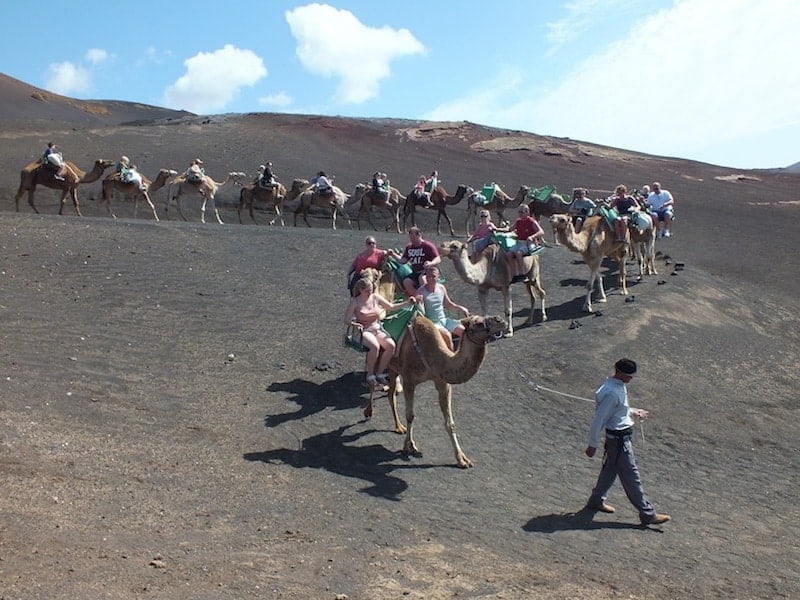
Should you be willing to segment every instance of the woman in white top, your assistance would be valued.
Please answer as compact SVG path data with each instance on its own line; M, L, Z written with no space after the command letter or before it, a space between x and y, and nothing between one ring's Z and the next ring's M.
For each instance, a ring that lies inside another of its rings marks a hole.
M424 304L424 313L437 327L450 350L454 349L452 336L461 336L465 329L460 321L447 317L445 313L445 308L460 311L465 317L469 317L469 310L465 307L454 303L450 298L444 285L438 282L440 272L436 266L430 266L425 268L426 283L416 291Z

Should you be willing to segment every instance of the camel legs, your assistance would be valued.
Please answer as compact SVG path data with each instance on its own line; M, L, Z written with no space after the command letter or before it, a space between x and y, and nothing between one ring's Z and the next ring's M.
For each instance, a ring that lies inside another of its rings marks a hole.
M179 195L174 198L176 206L178 213L182 220L187 221L187 220L183 213L181 204L180 195ZM201 215L201 221L204 222L205 200L204 200ZM169 205L169 199L167 205Z
M218 207L216 205L215 201L214 196L209 196L208 200L211 204L216 218L218 223L219 224L223 224L223 220L221 218ZM205 210L206 201L204 196L203 210L203 214Z
M465 223L465 231L467 236L471 235L475 228L474 226L476 213L476 207L471 203L467 208ZM469 226L472 225L472 227Z
M445 422L445 426L447 431L453 448L456 461L459 468L471 468L474 464L464 453L459 443L456 433L456 426L452 412L452 386L444 382L435 381L436 388L439 393L439 400L440 406Z
M389 371L389 389L387 394L394 421L396 433L403 434L407 431L406 426L400 420L397 408L397 394L400 390L399 379L399 374L390 370ZM372 406L374 394L374 388L371 392L368 405L369 413L368 415L365 408L365 417L370 418L372 415Z
M274 205L275 217L269 224L272 225L279 219L282 227L285 226L281 205L283 201L284 197L280 195L276 197Z
M66 201L67 196L70 195L77 216L82 216L79 206L77 195L77 188L73 187L63 191L60 201L60 206L58 214L63 216L63 211Z
M38 210L34 204L34 188L27 189L28 203L34 213L39 214ZM19 212L19 202L22 197L26 192L25 188L21 185L15 197L16 212Z
M403 213L402 230L406 229L407 222L410 220L412 227L416 227L415 212L416 205L414 200L411 194L409 194L403 208Z
M526 283L526 291L528 292L530 300L530 313L526 322L527 325L533 325L536 300L537 295L541 299L542 321L543 322L547 320L545 301L546 293L541 285L538 277L536 277L530 271L528 275L531 282Z
M598 302L605 303L607 300L603 284L603 279L599 272L603 256L601 256L599 261L595 261L595 263L590 265L590 276L586 286L587 292L583 308L585 312L594 313L591 298L595 282L596 281L599 294Z
M144 192L142 195L147 203L152 212L155 221L160 221L154 204L150 198L148 193ZM134 205L134 218L136 218L136 212L138 204L138 195Z
M449 227L451 237L455 237L452 221L443 208L439 208L437 212L438 212L437 217L437 235L441 235L440 224L442 217L444 217Z

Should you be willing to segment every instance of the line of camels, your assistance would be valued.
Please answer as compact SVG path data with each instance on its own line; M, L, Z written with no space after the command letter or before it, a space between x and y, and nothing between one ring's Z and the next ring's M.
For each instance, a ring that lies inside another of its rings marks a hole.
M371 184L358 183L351 195L333 185L333 196L322 196L307 179L296 178L289 189L280 184L262 188L257 179L245 183L247 175L241 172L229 172L226 178L218 182L206 174L198 183L187 181L186 174L161 168L153 181L143 176L143 186L123 181L119 172L112 172L102 180L102 197L110 216L116 219L111 202L117 196L134 200L134 218L140 200L146 201L155 221L160 219L150 195L163 187L168 188L165 212L174 201L179 217L186 220L180 200L185 196L199 197L201 204L201 222L205 222L206 206L211 202L217 222L223 223L214 199L221 187L229 183L241 186L237 211L241 224L243 211L247 209L252 220L256 223L254 208L258 203L273 209L275 216L270 223L284 224L283 209L285 204L295 202L294 226L299 214L309 228L308 214L311 207L320 207L330 211L334 230L339 212L346 214L346 207L359 204L357 219L359 230L364 219L375 229L372 218L374 210L388 210L395 230L400 234L408 222L416 226L415 214L419 204L412 191L405 196L392 186L388 196L373 193ZM576 233L567 212L571 203L552 193L545 201L530 201L531 213L539 220L549 216L555 245L563 245L582 256L590 271L583 310L593 312L591 297L594 286L598 288L599 302L605 302L605 292L599 271L603 258L608 256L618 263L620 289L623 296L627 294L624 264L630 249L639 266L639 276L657 274L655 267L656 224L645 230L631 229L624 244L617 242L609 224L599 215L587 219L580 233ZM487 290L496 289L503 293L508 336L514 334L511 322L510 270L505 263L505 254L492 245L488 247L477 262L470 261L465 243L454 241L443 246L443 254L451 258L462 279L478 288L481 305L485 311ZM91 170L85 172L68 160L64 180L57 180L55 171L38 161L26 165L21 172L20 185L15 198L17 212L22 197L27 193L29 206L38 214L33 194L38 185L61 191L59 214L63 214L66 198L71 199L77 215L81 216L77 192L78 185L97 182L115 163L97 158ZM467 204L465 230L468 235L473 229L479 208L496 212L499 222L505 221L504 210L518 207L528 198L531 189L523 184L512 198L497 185L490 203L478 204L476 192L466 185L459 185L452 196L439 184L430 194L431 210L437 210L437 234L441 235L442 219L446 222L451 236L455 237L452 221L445 209L466 200ZM540 281L538 255L527 258L529 267L524 281L532 304L527 324L531 324L537 297L541 303L542 320L546 320L545 293Z
M213 199L221 187L229 183L241 186L237 211L241 224L243 211L247 210L252 220L257 223L254 210L257 205L273 211L275 216L268 223L285 225L284 206L296 202L293 221L296 227L299 214L309 227L308 214L312 206L330 210L332 226L336 230L337 216L342 213L349 219L346 208L358 205L356 219L359 230L363 222L374 229L373 213L378 209L387 212L391 222L390 227L400 234L409 224L416 227L416 210L421 204L412 191L405 195L392 186L388 195L374 193L370 184L358 183L350 195L334 185L332 196L321 196L307 179L296 178L288 189L281 183L262 188L257 179L246 182L248 176L242 172L231 172L219 183L206 174L200 182L187 181L186 174L162 167L152 181L142 174L144 186L122 180L120 173L114 171L102 180L102 199L110 216L116 219L111 202L117 197L133 200L135 218L140 200L146 202L155 220L160 220L151 195L163 187L168 189L165 213L174 202L181 219L186 220L180 203L183 196L197 196L201 201L201 222L205 222L206 206L211 202L217 222L223 223ZM98 158L89 171L83 171L74 162L66 161L67 172L62 181L57 179L55 171L38 160L28 164L21 171L19 188L15 196L16 211L20 211L20 201L26 194L30 208L38 214L33 197L37 185L61 191L59 215L63 214L67 198L71 199L76 215L81 216L77 186L97 182L116 163ZM497 214L499 221L505 220L504 211L518 206L528 198L529 186L521 186L513 198L498 186L490 203L477 203L479 193L469 186L459 185L452 195L440 184L430 192L430 210L437 211L437 234L441 235L443 221L453 237L456 233L446 207L457 205L466 199L467 207L463 230L469 235L474 229L479 208L491 210ZM532 214L537 218L564 211L570 204L554 193L546 203L531 202Z

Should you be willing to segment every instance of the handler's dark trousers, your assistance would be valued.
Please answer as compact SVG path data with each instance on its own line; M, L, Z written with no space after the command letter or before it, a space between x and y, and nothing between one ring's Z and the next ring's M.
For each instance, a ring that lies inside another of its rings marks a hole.
M638 469L635 463L631 439L633 430L629 429L620 432L606 431L605 453L602 468L595 486L587 504L591 506L598 506L605 501L609 491L618 475L629 501L638 510L641 522L646 522L653 518L656 513L654 507L645 496Z

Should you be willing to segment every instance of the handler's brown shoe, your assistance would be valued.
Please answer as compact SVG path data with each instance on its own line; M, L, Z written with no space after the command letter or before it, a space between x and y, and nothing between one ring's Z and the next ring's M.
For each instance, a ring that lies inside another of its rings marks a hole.
M586 507L589 510L601 512L610 514L615 512L615 508L607 503L602 503L599 505L595 506L587 504Z
M670 515L656 513L654 516L647 520L642 520L642 525L658 525L667 522L671 519Z

